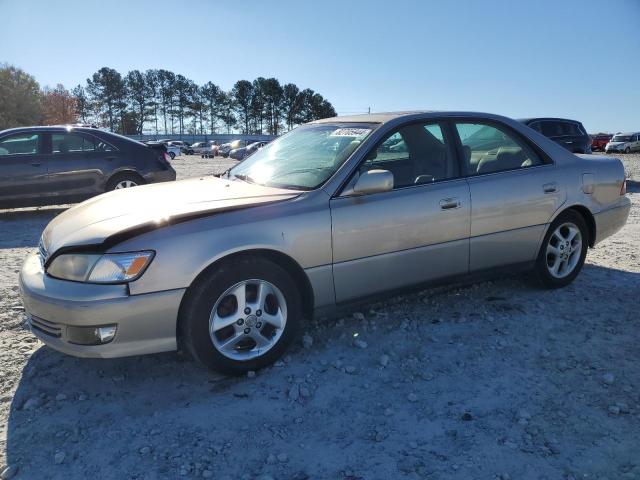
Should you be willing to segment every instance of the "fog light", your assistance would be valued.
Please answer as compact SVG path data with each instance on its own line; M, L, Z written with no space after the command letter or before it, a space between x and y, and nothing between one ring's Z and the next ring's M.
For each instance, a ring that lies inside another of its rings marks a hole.
M117 328L117 325L106 325L108 326L94 327L87 327L67 326L67 340L71 343L81 345L99 345L111 342L115 336Z

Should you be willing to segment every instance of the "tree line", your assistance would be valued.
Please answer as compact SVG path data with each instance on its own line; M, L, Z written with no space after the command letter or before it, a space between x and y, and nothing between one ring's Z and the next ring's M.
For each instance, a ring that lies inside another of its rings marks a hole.
M124 75L111 68L103 67L86 80L86 84L77 86L69 91L62 85L41 89L33 77L18 68L9 65L0 67L0 129L26 125L44 124L87 123L108 128L112 131L124 134L139 134L150 132L157 134L207 134L239 132L247 134L266 134L277 135L299 124L336 115L334 107L323 96L311 89L301 89L293 83L281 84L278 79L259 77L252 81L238 80L229 92L210 81L201 86L182 75L163 69L151 69L144 72L133 70Z

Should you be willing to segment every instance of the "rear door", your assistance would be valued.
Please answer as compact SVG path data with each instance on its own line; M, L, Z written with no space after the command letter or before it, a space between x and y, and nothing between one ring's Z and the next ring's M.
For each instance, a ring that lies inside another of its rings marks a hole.
M463 152L463 167L466 171L471 197L470 264L471 272L533 261L537 254L537 248L547 225L554 213L565 200L564 185L559 181L555 166L520 135L498 122L485 122L474 119L455 121L455 129L459 136Z
M51 131L49 135L49 186L52 196L62 200L87 198L104 192L106 179L116 163L118 152L114 147L92 135L83 132Z
M40 200L48 195L47 187L48 183L47 158L43 153L42 136L40 132L26 132L9 134L0 138L0 203L7 205L21 205L38 204Z
M334 281L336 300L340 302L439 278L468 273L468 245L470 208L469 188L465 179L461 177L453 141L446 124L424 122L403 127L392 133L380 144L372 150L354 175L373 169L386 169L394 175L394 187L393 191L357 196L347 194L348 190L331 200Z

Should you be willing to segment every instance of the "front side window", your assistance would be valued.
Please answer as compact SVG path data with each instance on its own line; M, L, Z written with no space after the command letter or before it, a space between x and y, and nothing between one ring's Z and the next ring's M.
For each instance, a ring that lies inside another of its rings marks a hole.
M278 138L253 154L229 171L229 178L267 186L300 190L311 190L320 186L331 177L373 130L376 126L372 124L314 124L301 126Z
M541 158L534 152L532 148L505 131L495 126L479 123L455 123L463 147L464 157L464 166L469 176L530 167L543 164Z
M446 142L443 127L437 123L432 124L413 124L405 126L389 134L375 149L371 151L360 169L360 173L374 169L381 169L390 171L394 177L394 189L423 184L454 178L459 176L457 165L451 146Z
M25 155L36 154L38 150L38 143L39 135L31 133L19 133L4 137L0 141L0 156L19 155Z

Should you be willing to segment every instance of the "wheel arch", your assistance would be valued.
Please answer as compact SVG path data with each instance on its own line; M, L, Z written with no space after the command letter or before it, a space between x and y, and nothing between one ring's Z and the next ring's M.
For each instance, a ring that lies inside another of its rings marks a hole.
M582 216L585 221L587 225L588 231L588 243L589 247L593 248L595 244L596 234L596 227L595 218L591 212L586 206L579 204L574 204L557 211L553 218L551 219L547 228L547 231L553 221L560 215L565 212L570 210L574 211Z
M309 279L303 268L290 256L280 251L266 248L255 248L231 253L218 258L210 264L203 268L193 280L182 297L178 313L178 318L176 324L176 337L178 341L178 345L181 345L181 332L180 323L183 316L183 312L189 297L189 291L198 281L207 275L221 264L228 261L239 259L244 257L257 256L268 259L281 266L291 275L295 282L300 288L302 299L303 313L306 318L311 318L314 308L314 293L313 288Z

